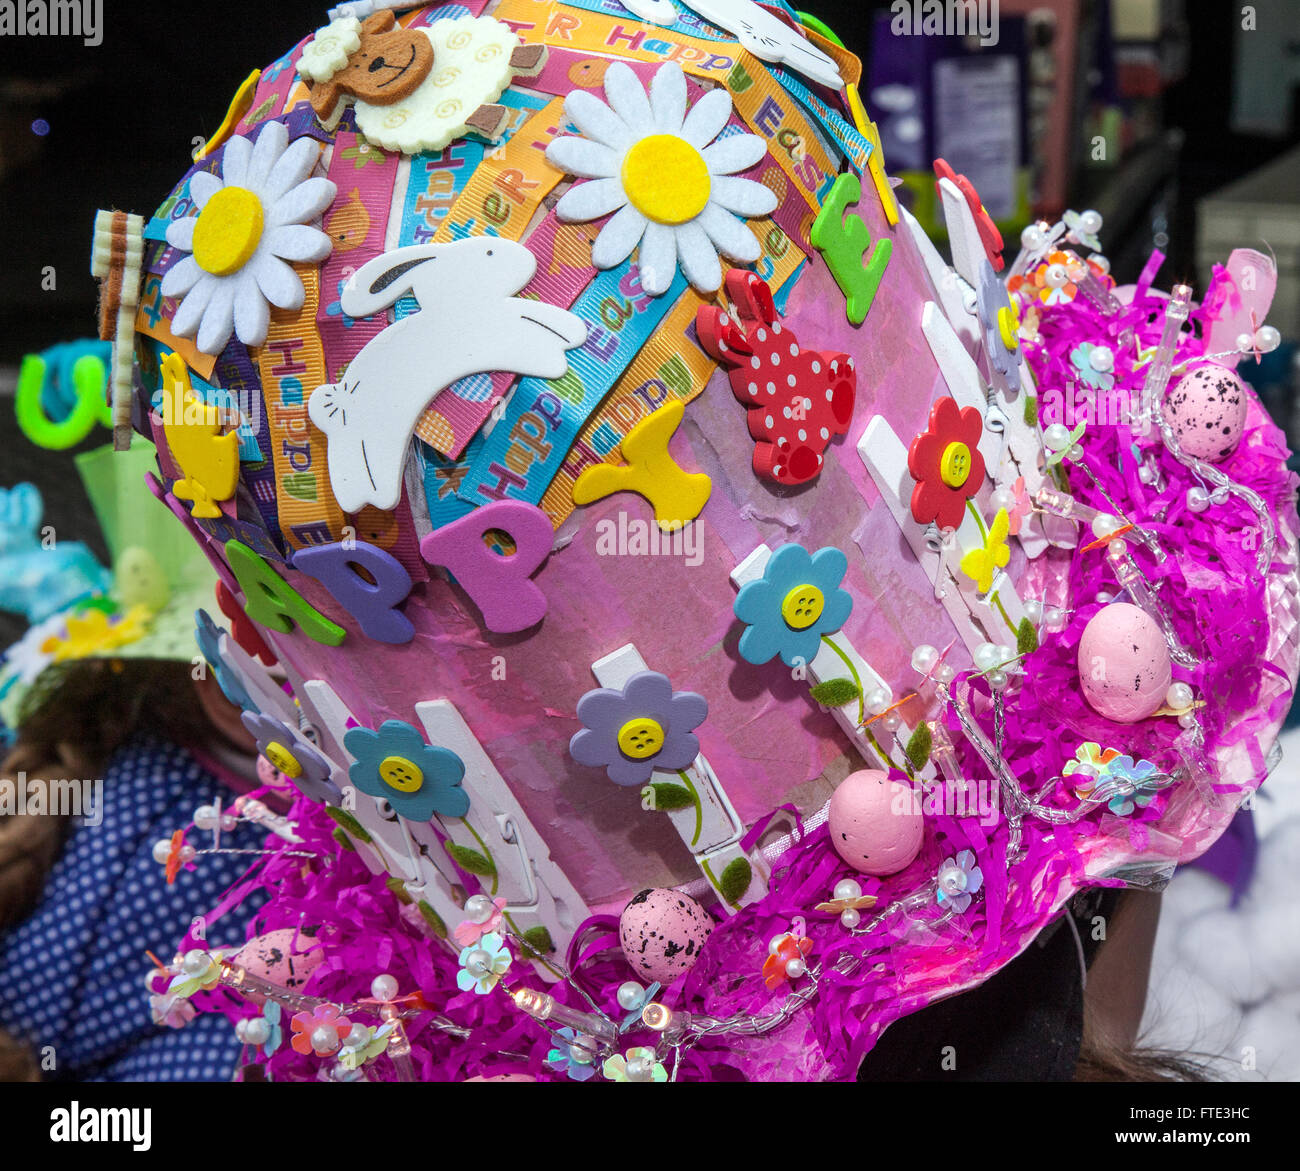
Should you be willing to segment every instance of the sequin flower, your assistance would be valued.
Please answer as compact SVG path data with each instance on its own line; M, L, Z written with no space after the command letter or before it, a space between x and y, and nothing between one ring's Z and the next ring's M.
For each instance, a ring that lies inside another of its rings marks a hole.
M501 936L495 933L489 933L472 946L463 948L459 956L460 969L457 974L457 985L461 990L483 995L491 991L511 965L512 957Z
M1135 761L1130 755L1120 755L1109 761L1107 768L1108 777L1126 782L1133 787L1133 792L1117 794L1108 801L1109 811L1119 816L1131 815L1136 809L1148 806L1163 786L1160 779L1153 782L1152 778L1160 776L1158 766L1151 761L1143 760Z
M678 770L688 768L699 753L699 741L693 731L705 720L709 708L703 697L693 692L674 692L667 677L655 671L636 672L621 689L601 688L587 692L578 703L577 716L585 726L571 738L569 749L574 759L585 765L605 768L610 780L625 787L646 783L655 769Z
M504 897L492 901L494 909L487 919L480 923L471 919L463 921L453 930L452 935L456 943L463 947L470 946L478 942L483 936L496 931L503 919L503 913L508 901Z
M200 609L195 612L197 645L225 697L233 704L246 711L257 709L240 678L223 656L220 649L220 637L224 632L205 611Z
M1062 770L1063 776L1073 776L1078 778L1074 790L1077 796L1084 799L1090 794L1099 779L1105 776L1111 763L1120 757L1120 753L1115 749L1109 748L1103 749L1097 742L1087 742L1077 747L1074 759L1066 763Z
M1034 270L1024 285L1027 291L1048 307L1073 302L1077 292L1077 286L1070 278L1069 273L1072 263L1077 263L1076 258L1063 251L1057 251L1049 254L1045 261Z
M338 1059L345 1069L355 1070L377 1058L387 1049L390 1037L396 1029L396 1025L391 1022L378 1026L360 1026L365 1034L354 1043L350 1041L342 1046L338 1053ZM356 1032L358 1026L353 1026L352 1032Z
M989 593L995 573L1009 563L1010 551L1007 541L1010 529L1009 515L1006 510L999 510L987 531L982 545L965 553L960 562L961 571L973 581L981 594Z
M1019 347L1020 318L1017 307L987 261L980 263L979 286L977 298L978 312L990 365L1015 387L1019 385L1017 375L1022 358Z
M200 170L191 175L188 193L199 213L172 221L165 232L168 245L188 254L170 267L160 288L164 297L182 297L170 326L177 337L195 337L199 351L218 356L234 332L245 345L260 346L266 341L271 306L296 312L306 300L302 281L290 265L295 262L318 263L330 255L331 241L325 233L309 225L331 204L337 192L334 182L310 175L320 156L320 142L305 136L290 142L283 122L265 121L254 145L247 137L233 136L224 146L219 175Z
M292 1039L291 1046L294 1051L304 1056L313 1053L318 1057L327 1057L339 1050L352 1027L350 1020L341 1014L337 1006L330 1004L317 1005L311 1013L301 1012L291 1018Z
M197 949L187 954L183 962L181 970L172 977L166 988L166 995L187 999L201 991L210 991L218 985L222 970L218 957Z
M829 545L810 555L804 547L794 542L779 546L768 559L761 578L748 582L739 589L733 608L735 616L746 625L737 649L743 659L758 666L778 655L786 666L809 663L818 653L823 636L839 631L849 617L854 603L850 593L840 587L847 569L847 558L841 550Z
M268 1029L267 1038L259 1047L264 1058L268 1057L278 1050L283 1042L283 1032L282 1023L283 1011L282 1007L277 1001L267 1000L263 1006L263 1018L267 1023Z
M614 1055L606 1059L602 1067L603 1075L612 1082L667 1082L667 1072L663 1064L655 1060L655 1050L648 1047L634 1047L629 1049L625 1055Z
M188 999L168 993L150 995L149 999L151 1019L155 1025L165 1026L174 1029L182 1028L197 1016L197 1011Z
M1088 342L1082 342L1071 351L1070 360L1081 381L1096 389L1109 390L1114 382L1114 376L1111 370L1113 363L1113 351L1108 347L1094 345Z
M1010 534L1015 536L1019 533L1024 522L1032 512L1032 502L1027 491L1024 477L1020 476L1014 481L1010 489L1011 503L1006 509L1008 517Z
M289 778L297 789L310 800L320 803L339 805L342 801L342 794L331 778L331 763L303 738L280 721L256 712L244 712L242 718L245 728L256 740L259 753L277 770Z
M434 814L454 818L463 818L470 808L469 796L462 787L466 767L460 757L448 749L429 745L415 727L401 720L386 720L377 731L355 727L345 734L344 745L356 760L349 768L349 777L360 791L385 800L400 817L416 823L427 822Z
M768 990L774 990L793 976L791 965L803 965L806 958L812 952L814 944L811 938L786 933L773 941L773 946L763 963L761 973ZM794 971L801 970L797 966Z
M983 880L982 871L976 863L974 853L969 850L962 850L953 858L946 859L940 866L937 875L936 901L941 905L946 903L959 912L965 912L969 907L973 896L982 888Z
M662 65L652 79L648 96L633 70L621 61L610 64L604 75L605 103L583 89L574 89L565 100L565 113L582 135L557 137L547 148L546 157L553 166L590 181L574 185L558 202L555 213L563 221L591 221L616 212L601 229L592 247L592 264L603 270L619 265L640 244L639 266L642 289L655 297L667 291L679 270L700 291L717 291L723 280L719 252L743 264L759 260L761 244L742 219L770 214L778 203L776 194L758 182L736 176L760 162L767 152L763 138L748 133L724 133L733 111L731 95L724 85L711 90L688 108L687 80L676 61Z
M910 502L912 516L918 524L925 525L934 522L940 529L960 527L968 499L976 494L985 479L985 463L978 446L983 434L983 419L975 407L960 408L952 396L942 396L932 406L927 429L912 441L908 454L908 470L915 483Z
M641 990L634 1004L627 1013L619 1027L619 1032L624 1033L637 1026L641 1021L642 1013L646 1006L652 1002L662 987L660 982L656 981Z
M549 1049L546 1059L546 1065L553 1069L566 1074L570 1079L582 1082L590 1079L595 1073L595 1045L589 1038L583 1038L584 1044L579 1043L579 1036L572 1027L564 1026L557 1031L557 1036L566 1042L566 1046Z

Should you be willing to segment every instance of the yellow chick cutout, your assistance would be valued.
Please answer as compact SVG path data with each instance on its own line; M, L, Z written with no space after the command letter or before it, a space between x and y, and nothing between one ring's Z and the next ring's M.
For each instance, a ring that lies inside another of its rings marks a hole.
M216 518L222 515L218 502L230 499L236 491L239 473L238 436L233 432L222 434L218 407L204 403L193 391L188 370L183 359L177 353L170 353L162 359L164 431L173 458L183 474L171 489L178 499L192 502L191 514L196 518Z

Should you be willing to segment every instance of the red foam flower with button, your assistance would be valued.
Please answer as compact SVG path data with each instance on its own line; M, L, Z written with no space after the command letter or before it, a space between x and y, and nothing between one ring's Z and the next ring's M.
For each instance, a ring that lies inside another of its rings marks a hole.
M959 528L967 501L976 494L985 477L985 464L978 447L983 431L983 419L975 407L960 408L952 396L944 396L933 404L927 429L916 436L909 447L908 469L915 482L910 504L912 515L918 524L936 523L940 529Z
M977 191L964 174L958 174L942 157L934 160L933 168L937 179L947 179L955 184L967 202L975 222L985 254L995 271L1001 271L1005 265L1002 255L1004 243L1001 233L985 208Z

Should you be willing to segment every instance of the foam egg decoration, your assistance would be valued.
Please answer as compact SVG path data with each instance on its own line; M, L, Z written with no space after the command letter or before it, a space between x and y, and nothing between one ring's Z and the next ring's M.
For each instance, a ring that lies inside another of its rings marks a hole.
M248 942L235 957L235 961L249 973L289 989L300 988L324 959L324 952L314 939L293 928L285 928L271 931Z
M1233 370L1214 363L1207 363L1190 370L1168 391L1165 403L1165 414L1183 451L1208 462L1217 463L1229 457L1236 449L1242 437L1248 410L1247 391Z
M877 876L894 874L909 865L919 853L923 836L923 821L920 804L908 785L892 779L885 771L861 770L848 775L831 796L828 815L828 825L833 845L843 860L860 873Z
M1105 606L1086 625L1079 643L1078 666L1081 686L1085 699L1098 714L1120 723L1133 723L1147 718L1161 707L1172 679L1170 654L1165 637L1153 618L1136 605L1116 602Z
M632 898L620 915L620 940L625 959L640 978L666 985L693 967L713 929L713 919L690 897L672 889L652 888L641 891Z

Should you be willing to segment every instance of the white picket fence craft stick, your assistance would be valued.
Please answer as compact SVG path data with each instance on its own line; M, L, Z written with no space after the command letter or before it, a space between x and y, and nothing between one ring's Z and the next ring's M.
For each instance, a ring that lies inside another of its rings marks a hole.
M860 688L863 697L873 690L882 689L890 694L892 703L901 698L886 680L857 650L842 631L826 636L807 669L812 685L833 679L851 677ZM861 699L855 699L841 706L828 709L869 766L882 769L901 766L904 753L901 747L893 754L880 740L893 734L904 746L914 727L900 711L900 724L896 734L888 733L879 722L872 728ZM773 550L765 544L760 544L734 568L729 578L736 589L762 577ZM927 764L917 775L928 777L933 775L933 765Z
M986 258L984 249L975 220L965 197L955 183L943 177L938 182L952 257L952 267L974 290L979 288L979 263Z
M973 655L979 644L987 642L1015 644L1017 626L1025 616L1023 606L1009 577L1003 572L996 573L988 596L981 598L974 582L959 569L960 555L950 555L942 565L940 553L929 545L926 526L919 525L912 516L910 502L914 481L908 469L907 448L882 416L872 418L858 445L858 451L915 556L937 590L961 638ZM984 537L968 506L956 534L959 549L964 552L983 546Z
M977 353L981 344L978 327L972 317L976 303L975 290L958 276L944 260L924 229L911 213L904 208L899 208L922 259L944 313L969 354Z
M989 410L984 381L977 365L966 350L939 306L933 302L926 302L922 312L922 330L937 365L952 396L961 408L971 407L978 411L985 422L979 445L988 473L993 474L1003 461L1004 431L989 426Z
M759 851L749 855L738 845L746 829L708 760L701 753L682 773L698 800L698 806L664 812L690 850L718 896L719 904L727 914L766 895L769 867ZM593 663L592 672L601 688L621 689L633 675L649 669L634 644L628 643ZM719 881L724 869L736 858L746 858L751 866L751 884L733 907L720 895ZM682 786L683 776L671 771L655 769L649 784L661 783Z

